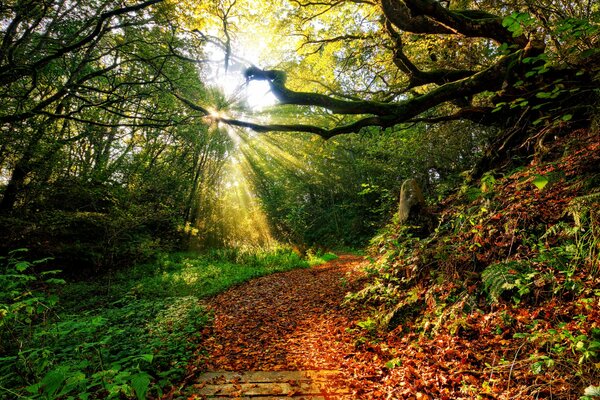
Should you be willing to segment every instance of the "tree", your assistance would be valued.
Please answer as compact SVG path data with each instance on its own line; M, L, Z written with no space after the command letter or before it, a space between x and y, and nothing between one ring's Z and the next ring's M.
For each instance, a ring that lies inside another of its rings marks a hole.
M191 98L197 100L206 94L195 66L202 61L201 49L193 39L183 39L177 35L173 7L159 0L150 0L131 3L119 1L43 1L13 0L2 3L0 12L4 27L0 32L0 91L3 101L0 107L0 128L3 133L0 143L0 167L7 181L0 204L0 213L11 213L19 201L34 197L30 192L36 184L40 185L69 176L76 176L83 181L105 183L114 179L116 175L127 176L121 170L133 152L141 154L139 148L143 147L147 155L156 152L146 167L150 170L178 130L196 128L201 141L207 136L204 122L184 112L178 112L179 102L169 93L175 88L192 91Z
M167 248L183 236L181 228L204 212L211 196L210 187L223 163L230 140L216 132L196 113L184 107L172 93L182 94L196 102L213 102L214 95L203 82L200 69L205 62L201 42L178 32L175 6L163 1L122 1L8 0L0 5L0 121L0 228L3 250L28 246L34 253L55 254L66 267L83 265L96 267L128 263L160 246Z
M398 138L387 133L403 130L416 136L438 123L463 119L498 127L489 154L501 156L568 123L585 123L594 112L598 83L598 4L553 0L515 0L499 5L490 0L439 2L428 0L349 0L303 1L213 0L204 2L164 0L74 0L7 0L0 5L0 136L1 215L11 216L31 214L31 210L65 208L63 192L88 193L90 201L69 211L102 212L136 206L135 214L162 216L168 213L176 220L189 222L213 214L224 160L235 145L218 123L260 131L307 132L329 138L354 131L364 136L380 134L384 147ZM231 102L207 88L207 72L211 45L223 50L225 70L245 75L246 81L265 80L284 107L270 111L270 122L242 107L230 107ZM449 160L433 147L397 147L404 154L415 154L423 168L397 168L432 182L439 176L450 176L473 160L465 140L463 148L452 150L462 160ZM337 182L329 189L325 182L302 183L288 175L299 196L309 193L324 215L349 193L362 192L361 186L345 187ZM246 31L268 49L254 65L238 54ZM478 153L483 135L462 121L454 126L469 130ZM118 192L119 206L111 208L92 197L109 198ZM288 202L276 196L284 187L269 187L262 178L267 194L272 188L274 204ZM372 151L369 145L351 147L347 154ZM380 186L382 195L392 189L393 177ZM548 128L540 136L532 136L531 125ZM440 130L445 138L437 143L453 143L449 130ZM343 165L353 165L352 157L339 157ZM352 199L358 210L364 199ZM325 156L322 164L318 168L330 168ZM357 212L356 220L370 220Z
M319 109L339 117L328 125L297 123L257 123L241 118L214 117L223 123L250 128L260 132L272 131L309 132L328 138L341 134L358 132L367 127L388 128L417 122L434 123L464 119L504 128L492 143L489 163L530 139L530 125L559 125L567 121L586 122L593 115L598 89L599 43L599 6L590 2L573 5L569 2L544 0L498 5L494 2L480 1L442 2L431 0L382 0L377 2L348 0L317 2L291 1L295 8L288 20L290 32L303 38L298 49L300 62L287 62L288 69L264 69L251 65L245 71L246 79L267 81L280 103ZM321 67L327 57L334 62ZM298 79L292 79L290 69Z

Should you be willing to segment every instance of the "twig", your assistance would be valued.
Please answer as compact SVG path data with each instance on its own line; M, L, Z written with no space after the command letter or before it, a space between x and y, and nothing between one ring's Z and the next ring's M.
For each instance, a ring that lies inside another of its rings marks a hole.
M513 230L513 234L511 239L511 243L509 249L505 262L507 262L511 255L513 247L516 234L516 229L517 231L518 224L520 217L518 217L515 222L515 224Z
M510 388L511 379L513 368L514 366L519 353L522 348L527 342L528 341L524 341L519 347L516 352L512 363L509 371L509 374L507 386L507 392Z

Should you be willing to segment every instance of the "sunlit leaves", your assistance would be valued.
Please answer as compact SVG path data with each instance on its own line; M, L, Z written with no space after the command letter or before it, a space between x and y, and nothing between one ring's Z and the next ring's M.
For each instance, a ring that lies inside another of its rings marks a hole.
M522 35L526 29L533 25L535 22L534 18L528 13L514 12L508 16L503 19L502 24L505 27L512 33L515 38Z
M537 189L539 190L543 190L545 186L549 183L549 181L547 177L542 175L536 175L533 181L532 182Z
M342 2L335 6L312 6L298 7L295 13L296 20L294 34L302 37L299 49L299 55L302 59L300 68L297 72L298 79L311 76L336 90L343 92L354 90L367 89L375 74L390 61L389 56L382 60L377 53L385 48L378 47L381 39L379 18L380 14L378 8L363 4L359 5Z
M596 397L600 397L600 386L589 386L585 389L584 394L585 396Z
M260 64L265 60L280 62L284 59L279 50L285 48L289 51L288 43L294 38L286 38L278 29L285 16L285 3L281 1L271 2L266 2L254 0L213 0L200 2L187 0L174 2L180 15L181 29L187 30L200 37L205 43L211 45L212 59L224 61L225 54L228 50L232 69L240 74L243 68L248 67L250 63Z

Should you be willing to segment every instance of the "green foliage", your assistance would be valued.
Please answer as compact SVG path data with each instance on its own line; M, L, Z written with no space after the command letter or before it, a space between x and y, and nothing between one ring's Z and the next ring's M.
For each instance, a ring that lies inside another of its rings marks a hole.
M33 261L28 261L22 258L28 249L19 249L9 252L8 257L0 257L0 302L0 353L6 353L14 347L18 347L18 342L30 336L32 326L45 323L53 311L58 301L58 297L55 293L58 286L66 282L58 277L60 270L40 270L40 267L52 259L47 258Z
M594 274L597 268L594 260L589 258L591 250L593 257L596 253L595 247L589 247L587 242L577 244L566 236L564 241L560 241L549 246L542 240L558 232L565 234L572 233L574 228L566 224L561 223L556 225L543 235L539 242L530 244L535 254L532 258L526 261L511 260L493 264L489 266L482 272L481 277L485 291L492 302L497 302L506 294L517 304L526 298L530 298L534 294L537 299L547 286L551 283L553 289L545 291L549 294L579 293L583 288L581 282L576 278L576 274L586 270ZM581 232L577 228L575 232Z
M307 268L309 264L292 251L283 247L271 250L249 249L245 250L235 249L217 249L211 250L199 257L193 254L181 253L170 254L161 256L155 263L147 266L139 266L127 272L129 279L136 277L136 284L128 288L128 292L138 298L151 298L157 296L165 296L172 292L184 296L207 297L220 292L231 286L236 285L257 277L298 268Z
M22 352L21 358L28 364L36 368L36 375L43 378L36 383L26 387L27 391L34 395L57 397L69 394L88 395L96 393L109 398L118 398L123 395L130 397L147 392L151 380L157 382L153 390L154 395L173 380L181 377L190 354L191 345L197 338L197 331L208 322L208 316L195 297L166 297L155 300L143 299L138 300L126 295L122 300L106 305L104 309L82 311L75 314L62 313L61 320L46 329L37 330L31 345L36 346ZM52 382L51 391L48 382Z
M582 269L592 276L596 276L600 268L600 226L597 214L599 192L574 198L568 205L564 213L572 218L572 222L562 221L550 227L540 239L554 242L554 246L547 246L543 244L538 244L539 258L550 264L570 278L577 271Z
M489 194L494 192L494 186L496 185L497 181L494 175L494 171L490 171L483 174L480 180L480 184L481 192L483 193L487 193Z
M503 19L502 24L505 27L516 37L523 35L524 31L528 28L535 24L535 19L528 13L518 12L514 12Z
M427 130L419 127L389 129L384 131L373 130L361 135L345 135L326 142L307 135L292 138L277 134L271 134L251 140L243 151L252 167L253 182L276 236L284 241L310 246L319 245L334 248L341 246L363 246L396 212L401 183L407 178L414 178L419 182L428 197L435 198L448 191L461 179L460 174L473 166L492 130L479 129L467 122L454 122ZM275 145L287 152L285 157L274 155L271 148ZM271 145L265 146L263 141Z
M314 266L326 263L333 260L337 259L338 257L335 253L325 252L318 251L314 252L310 250L307 253L308 262L310 266Z
M58 299L55 293L57 286L66 283L58 277L59 270L38 270L51 259L46 258L29 262L22 258L28 249L19 249L9 252L8 257L0 257L0 285L3 289L0 293L0 354L2 354L0 361L0 388L6 385L5 380L10 381L15 371L14 365L26 363L24 354L23 345L33 340L35 327L49 327L49 319L53 317ZM22 373L24 377L30 375L33 371L25 365L26 369Z
M384 364L386 368L391 369L393 369L401 366L402 364L402 363L401 359L397 358L393 358Z
M173 94L180 93L195 101L209 98L209 93L198 73L198 64L184 62L179 55L202 58L202 47L192 38L183 39L174 36L174 5L164 3L119 15L120 29L92 29L98 22L107 27L116 20L108 11L121 9L125 3L115 0L82 2L66 8L56 1L37 8L35 18L20 1L3 2L2 19L14 22L22 34L16 39L6 32L7 24L0 32L10 50L14 69L19 73L2 78L3 101L0 107L0 116L5 133L0 139L0 166L3 178L0 188L0 252L26 246L37 258L51 253L66 272L87 273L129 265L146 260L158 250L169 251L186 238L180 228L207 211L203 208L214 195L213 185L231 140L226 136L211 131L195 112L184 108ZM6 59L2 59L2 71L6 69Z
M545 176L541 175L537 175L533 181L532 183L535 185L538 190L543 190L546 185L548 184L549 180Z
M126 206L117 205L104 212L92 212L53 210L41 211L33 217L0 217L0 224L8 227L2 236L7 245L30 244L31 252L37 255L54 254L56 260L66 273L82 273L112 268L120 268L130 264L151 259L160 250L169 250L177 247L183 239L178 232L178 220L167 212L148 213L142 205L130 204ZM153 236L155 230L160 233Z
M88 281L71 282L62 289L61 300L62 309L56 309L56 318L36 316L20 332L11 346L5 348L7 355L0 361L0 393L5 390L32 398L76 397L81 398L144 398L161 395L161 391L183 376L187 364L201 340L201 330L210 320L210 316L200 304L201 299L258 276L291 269L308 267L308 263L288 249L280 248L267 251L214 250L205 255L178 253L160 255L155 263L141 264L110 276L105 276ZM30 264L12 257L8 272L0 276L4 280L13 277L18 269L28 270ZM15 324L2 326L2 334L16 335ZM23 280L22 290L28 294L35 279ZM35 294L36 303L50 305L41 295ZM29 314L16 314L19 319L31 318ZM47 284L58 283L46 277Z
M363 289L347 298L371 307L370 317L380 329L389 320L388 328L397 330L384 337L405 340L407 334L420 343L439 343L449 336L468 341L486 337L486 347L496 354L510 354L510 358L491 368L494 374L505 372L510 379L517 379L517 370L534 380L553 384L557 376L573 376L572 391L576 392L590 385L595 385L600 354L600 331L597 325L598 290L597 285L599 239L598 232L598 199L596 169L588 175L589 158L596 146L596 138L579 146L591 152L564 151L562 145L550 151L563 155L559 161L551 160L517 170L502 178L500 171L486 173L479 181L465 185L447 201L451 205L440 212L438 229L429 237L418 241L392 223L375 236L370 250L374 261L368 269L369 281ZM515 335L508 340L508 332Z
M572 200L567 208L567 212L573 219L574 223L572 227L563 229L563 234L569 239L573 256L573 261L587 269L592 276L596 276L600 270L600 216L598 212L600 204L600 192L590 194L578 197Z
M378 329L378 325L377 321L371 318L367 318L366 320L359 321L356 323L358 327L362 329L368 333L370 335L374 335Z
M497 302L504 293L510 293L512 298L515 303L520 303L523 297L529 294L534 283L539 276L539 272L532 268L530 263L526 262L512 261L497 263L489 266L482 272L481 277L484 288L491 301Z
M561 322L554 328L543 330L538 329L535 319L525 332L519 332L514 334L515 339L524 339L535 349L530 356L532 363L530 368L534 374L541 374L555 367L558 359L564 366L568 366L575 375L581 375L582 371L588 367L595 368L594 364L599 360L600 352L600 329L595 327L589 329L586 323L586 315L575 315L572 323Z

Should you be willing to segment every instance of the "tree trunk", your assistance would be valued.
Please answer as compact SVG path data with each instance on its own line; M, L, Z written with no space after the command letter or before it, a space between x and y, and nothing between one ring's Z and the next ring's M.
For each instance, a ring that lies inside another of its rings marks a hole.
M29 151L24 154L22 158L18 161L13 170L9 181L4 192L2 199L0 202L0 214L7 214L13 211L19 193L22 189L26 178L32 171L31 160L34 151Z

